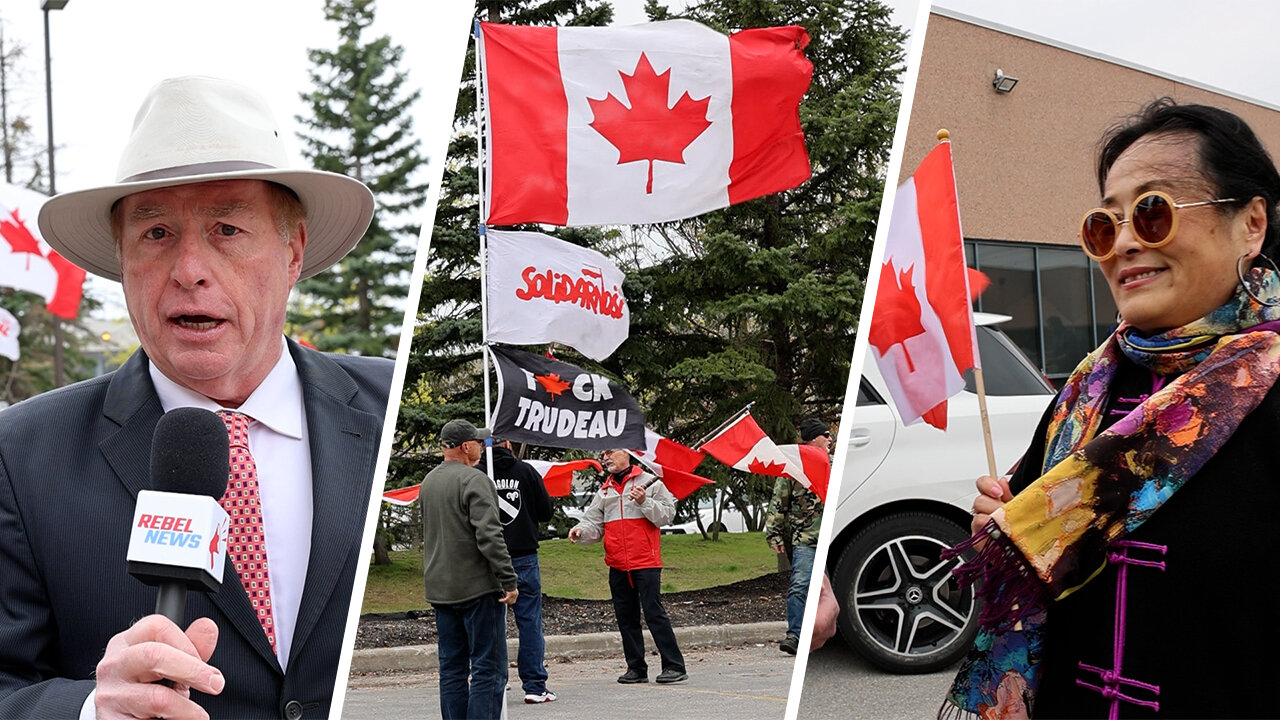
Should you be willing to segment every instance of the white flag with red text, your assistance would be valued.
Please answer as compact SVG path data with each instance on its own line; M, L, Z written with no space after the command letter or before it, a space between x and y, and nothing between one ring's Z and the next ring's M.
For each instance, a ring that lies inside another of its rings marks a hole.
M21 328L17 319L6 309L0 307L0 356L6 357L15 362L20 358L19 336Z
M801 51L810 38L800 26L748 29L727 36L686 19L629 26L555 28L481 23L480 52L486 116L486 222L495 226L534 222L558 225L637 224L677 220L797 186L811 175L799 117L798 104L809 86L813 67Z
M969 273L966 267L949 142L942 142L926 156L913 175L898 189L891 216L868 339L874 348L875 358L903 422L908 426L922 420L946 430L946 400L964 387L963 371L978 365L971 305Z
M47 309L54 315L67 319L74 319L78 313L86 271L73 265L45 243L40 235L35 220L47 196L23 187L0 183L0 286L34 293L45 299Z
M540 233L487 230L487 248L488 341L519 345L557 342L571 346L586 356L599 361L606 359L629 335L629 311L622 289L624 274L602 253Z

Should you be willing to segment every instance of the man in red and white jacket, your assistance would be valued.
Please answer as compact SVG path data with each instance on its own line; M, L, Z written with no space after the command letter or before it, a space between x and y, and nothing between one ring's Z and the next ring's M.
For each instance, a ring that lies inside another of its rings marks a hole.
M685 665L667 614L660 601L660 590L662 565L659 526L669 523L675 515L675 499L659 479L632 464L629 452L619 449L602 452L601 461L609 476L586 510L580 523L569 531L569 540L581 544L589 544L604 539L605 561L609 568L610 589L628 670L617 681L626 684L648 682L641 614L653 637L662 661L662 671L656 678L657 683L672 683L687 680Z

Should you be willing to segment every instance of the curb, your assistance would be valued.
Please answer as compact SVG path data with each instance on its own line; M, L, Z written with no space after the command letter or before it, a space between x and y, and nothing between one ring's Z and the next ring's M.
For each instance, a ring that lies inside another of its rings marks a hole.
M674 627L676 638L682 649L774 642L780 641L786 630L785 620L764 622L710 626ZM355 650L352 657L351 673L412 672L434 671L438 669L436 644ZM622 654L621 638L617 632L600 632L577 635L546 636L545 661L595 657L618 656ZM518 650L518 639L511 638L507 640L509 657L514 659ZM652 638L646 628L645 633L647 642L652 644Z

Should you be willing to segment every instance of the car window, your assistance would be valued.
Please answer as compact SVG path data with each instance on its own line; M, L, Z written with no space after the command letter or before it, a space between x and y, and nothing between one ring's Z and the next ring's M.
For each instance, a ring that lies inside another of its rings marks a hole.
M1040 394L1049 395L1053 394L1052 388L1038 371L1004 333L990 326L978 326L976 330L986 393L991 396L1035 395ZM965 371L966 391L977 392L972 371Z
M861 406L872 405L883 405L884 401L865 379L861 379L859 385L857 399L857 405Z

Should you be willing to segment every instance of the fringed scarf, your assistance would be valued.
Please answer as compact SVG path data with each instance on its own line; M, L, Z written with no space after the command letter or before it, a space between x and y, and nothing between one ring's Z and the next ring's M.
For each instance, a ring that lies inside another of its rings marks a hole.
M978 555L954 571L962 583L982 579L978 592L984 601L976 644L962 665L938 717L957 718L972 713L986 720L1008 720L1031 717L1048 608L1102 572L1108 547L1141 525L1213 456L1276 382L1280 363L1280 308L1265 307L1240 290L1228 303L1188 325L1146 338L1123 322L1105 343L1085 358L1066 381L1050 419L1042 476L994 513L986 527L950 552L954 555L978 546ZM1159 376L1178 375L1105 431L1098 433L1121 354ZM1280 280L1271 272L1255 268L1250 280L1264 298L1280 295Z

